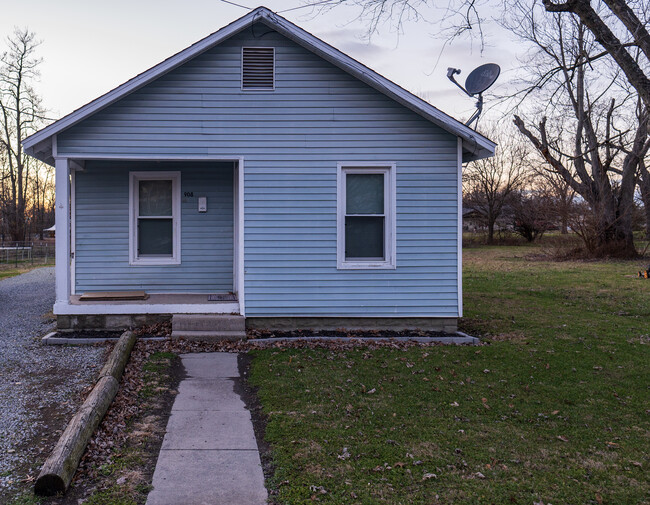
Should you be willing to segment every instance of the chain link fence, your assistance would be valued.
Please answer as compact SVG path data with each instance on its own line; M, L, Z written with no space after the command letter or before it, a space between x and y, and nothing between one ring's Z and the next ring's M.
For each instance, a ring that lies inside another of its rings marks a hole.
M2 241L0 244L0 264L13 264L17 267L19 266L54 263L55 243L39 242L14 242Z

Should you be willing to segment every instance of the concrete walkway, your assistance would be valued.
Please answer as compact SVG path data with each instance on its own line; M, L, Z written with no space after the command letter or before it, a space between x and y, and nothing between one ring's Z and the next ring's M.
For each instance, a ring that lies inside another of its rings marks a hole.
M234 390L235 379L239 378L236 353L198 353L180 355L188 377L179 385L179 393L175 400L153 477L153 489L148 496L147 505L261 505L267 503L267 492L264 486L264 478L250 414L239 395Z

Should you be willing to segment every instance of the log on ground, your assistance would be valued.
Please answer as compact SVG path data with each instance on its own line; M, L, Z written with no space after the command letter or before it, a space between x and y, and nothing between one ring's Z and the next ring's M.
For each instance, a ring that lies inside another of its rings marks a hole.
M36 481L34 490L37 495L52 496L66 491L75 473L87 445L93 433L102 420L117 393L121 376L127 363L136 338L132 332L125 332L119 340L101 371L98 380L93 389L77 413L69 423L54 449L44 464Z
M65 492L76 470L88 442L94 431L98 426L116 394L119 386L117 381L112 375L100 379L80 409L68 425L58 442L54 450L45 463L35 484L35 494L49 496Z
M111 376L119 381L127 364L130 354L136 342L136 335L132 332L128 331L123 333L113 349L106 363L99 374L99 378L107 376Z

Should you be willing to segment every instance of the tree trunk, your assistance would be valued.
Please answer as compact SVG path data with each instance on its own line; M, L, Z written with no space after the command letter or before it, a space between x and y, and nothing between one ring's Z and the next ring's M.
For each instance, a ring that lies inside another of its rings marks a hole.
M639 187L642 201L644 205L645 217L645 238L650 241L650 179L648 179L648 172L644 170L641 171L642 176L638 182Z
M487 244L492 245L494 242L494 233L495 221L496 221L493 217L491 211L490 213L489 211L487 220L488 230Z
M627 210L618 215L611 208L605 209L594 209L592 206L592 210L595 214L596 230L597 238L596 242L597 246L596 255L600 257L612 257L629 259L638 257L638 253L635 247L630 215Z

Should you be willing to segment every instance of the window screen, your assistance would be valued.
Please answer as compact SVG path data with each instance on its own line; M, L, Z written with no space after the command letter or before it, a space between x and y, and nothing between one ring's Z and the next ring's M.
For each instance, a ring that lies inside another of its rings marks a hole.
M173 185L171 180L138 180L138 193L137 242L138 256L173 256L173 195L172 191Z
M345 182L345 260L385 260L385 173L346 173Z

